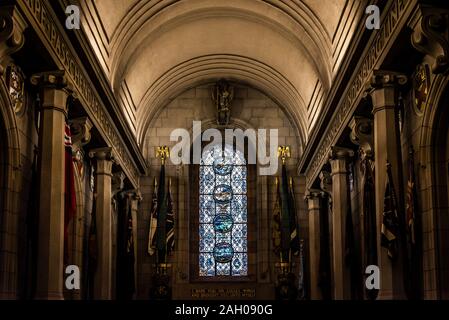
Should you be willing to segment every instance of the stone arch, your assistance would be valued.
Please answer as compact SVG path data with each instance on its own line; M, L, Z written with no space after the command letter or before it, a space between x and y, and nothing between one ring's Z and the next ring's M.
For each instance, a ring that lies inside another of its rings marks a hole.
M11 228L18 225L17 221L18 217L18 199L17 194L20 182L19 171L21 166L19 140L15 115L11 103L7 88L4 82L0 80L0 129L2 132L0 134L0 198L0 221L1 229L7 232L0 231L0 270L0 297L9 298L15 298L17 290L17 273L13 266L17 267L17 263L11 263L10 259L17 259L17 257L8 253L11 247L17 248L17 237L12 236L18 233L18 230L11 230Z
M424 270L424 279L429 278L434 281L424 281L424 298L449 298L449 259L446 251L449 251L449 216L449 171L449 124L447 120L449 116L449 77L437 75L431 85L429 100L423 118L418 152L419 166L419 181L420 207L423 217L424 261L434 261L436 267L435 270ZM436 297L431 294L425 294L432 291L436 292Z

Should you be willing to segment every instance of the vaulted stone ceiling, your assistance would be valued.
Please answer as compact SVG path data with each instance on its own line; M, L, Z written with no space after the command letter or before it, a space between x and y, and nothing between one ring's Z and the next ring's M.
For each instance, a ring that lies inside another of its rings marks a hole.
M365 1L352 0L181 0L87 0L81 2L83 13L83 27L121 105L139 144L143 142L146 131L152 120L169 101L188 88L198 85L213 82L221 78L243 83L263 91L281 106L294 123L298 134L304 144L316 120L347 49L356 25L364 11Z

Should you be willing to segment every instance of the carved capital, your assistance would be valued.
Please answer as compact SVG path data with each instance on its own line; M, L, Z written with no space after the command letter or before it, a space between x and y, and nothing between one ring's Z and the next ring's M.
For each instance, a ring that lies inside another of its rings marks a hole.
M7 57L21 49L24 43L25 39L23 33L28 26L25 20L18 10L17 6L6 6L4 7L0 7L0 74L4 73L3 72L3 68L1 65Z
M72 146L74 154L84 146L90 142L91 138L91 134L90 132L93 126L92 122L90 121L88 117L82 117L78 118L69 120L72 135L71 140L72 138Z
M373 147L374 143L373 136L373 121L368 118L358 116L354 116L351 120L349 124L349 128L351 129L350 138L352 142L360 147L360 152L362 159L368 158L372 159L374 155Z
M45 72L39 73L32 75L30 80L33 85L39 86L45 88L63 89L67 88L68 84L67 78L65 74L65 71L61 70L57 70L55 71Z
M130 198L132 200L138 201L139 202L143 200L142 194L141 194L140 190L136 189L132 189L134 190L129 190L125 192L126 196Z
M327 194L331 197L332 197L332 178L330 173L326 171L321 171L319 175L320 182L320 186L321 190Z
M380 70L375 70L370 77L370 79L366 85L366 93L370 95L372 100L373 108L373 114L379 111L395 108L398 104L397 102L398 92L407 82L407 77L400 73L388 71Z
M314 189L308 189L306 192L304 199L309 202L308 203L308 207L309 211L316 210L316 211L320 210L320 199L324 197L324 192L320 190Z
M407 82L407 76L403 74L397 72L381 70L374 70L370 77L369 81L367 84L366 88L369 93L376 90L385 88L394 87L404 86Z
M421 5L415 15L410 26L414 31L411 37L411 43L417 50L434 58L434 62L432 65L432 72L435 74L446 73L449 69L449 11L427 5Z
M336 146L332 146L330 151L329 154L329 159L332 160L346 160L351 158L354 157L354 151L350 149Z
M114 155L113 151L111 147L102 147L104 148L99 148L93 149L89 151L89 156L90 158L94 158L98 160L108 160L113 161L114 159Z

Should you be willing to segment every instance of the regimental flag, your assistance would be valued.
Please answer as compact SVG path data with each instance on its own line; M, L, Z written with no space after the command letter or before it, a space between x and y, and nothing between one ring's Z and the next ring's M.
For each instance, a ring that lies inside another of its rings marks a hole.
M412 146L409 151L408 170L408 177L406 201L406 220L407 250L407 270L406 283L407 295L409 299L422 299L422 290L421 285L422 281L421 276L422 273L421 268L421 239L418 232L420 224L417 206L417 195L414 165L414 151Z
M66 122L65 127L65 134L64 138L65 152L65 196L64 227L64 263L68 263L69 252L68 241L68 226L71 220L75 217L76 213L76 197L74 171L74 166L72 156L72 143L71 136L70 127Z
M363 206L362 210L363 214L364 241L365 253L363 269L364 269L369 265L377 265L377 228L375 204L374 176L370 160L366 158L362 162L362 169L364 173L363 188ZM367 296L370 300L375 300L379 291L374 289L370 290L366 289L365 291Z
M150 218L149 241L148 239L148 252L151 256L152 255L156 252L156 238L157 222L157 218L158 196L158 190L157 181L155 177L154 179L154 187L153 189L152 200Z
M126 280L127 298L131 299L135 291L135 275L134 271L135 257L134 238L133 233L133 222L132 213L131 202L129 198L126 199L127 221L127 233L126 256Z
M407 196L406 207L406 218L407 232L409 244L412 246L416 246L415 222L416 220L415 213L416 215L416 187L415 183L414 162L414 152L412 147L409 154L408 169Z
M281 216L280 220L281 232L281 243L282 257L284 261L289 261L289 254L291 247L291 238L290 219L291 211L289 203L289 194L288 181L286 168L284 163L282 166L282 171L280 189L280 198Z
M289 215L290 219L289 223L290 229L290 246L292 254L297 255L300 253L300 243L298 231L298 225L297 220L295 200L294 193L293 181L292 177L290 177L289 182Z
M96 187L96 180L94 183L94 187L92 203L91 212L91 217L88 236L88 240L87 247L88 245L87 262L87 277L88 287L87 291L89 300L94 298L94 277L97 269L98 261L98 243L97 234L96 211L97 194ZM91 168L91 174L93 177L93 168Z
M276 196L274 208L272 216L273 217L272 234L273 250L277 257L281 254L281 239L280 220L281 218L280 199L279 180L277 176L275 179L276 189Z
M159 182L158 195L157 199L158 203L157 210L157 216L156 239L156 247L158 254L157 259L159 263L165 263L166 259L167 231L167 200L165 190L165 165L162 163L161 168Z
M347 188L347 208L345 220L345 262L346 266L349 270L350 278L351 298L356 299L360 298L362 294L360 292L362 280L359 270L361 270L359 255L357 253L356 246L352 213L351 198L351 193L350 188ZM349 175L348 177L348 187L349 185Z
M304 252L304 241L302 238L300 241L299 253L300 261L298 279L298 296L299 300L304 300L305 298L305 270L304 263L305 265Z
M169 183L167 197L167 217L166 221L167 239L167 255L174 251L175 245L175 216L171 191L171 180L170 178Z
M394 188L391 170L391 165L387 161L387 171L384 201L383 217L381 229L381 245L388 249L388 255L390 259L394 259L397 257L398 249L399 221L397 202L396 194Z

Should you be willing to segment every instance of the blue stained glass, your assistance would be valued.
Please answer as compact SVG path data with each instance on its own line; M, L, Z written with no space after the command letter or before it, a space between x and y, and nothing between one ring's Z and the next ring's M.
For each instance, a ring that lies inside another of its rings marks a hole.
M231 244L223 242L216 244L214 248L214 257L216 261L222 263L226 263L231 261L234 255L234 250Z
M227 263L217 263L216 266L216 275L219 276L225 276L230 275L231 267L229 262Z
M246 193L246 187L247 189L246 182L246 168L241 166L237 166L233 169L232 173L231 178L232 183L231 184L232 189L235 194L242 194Z
M216 175L216 177L215 181L217 186L225 184L226 185L230 185L231 183L231 176L229 175L220 176L222 175Z
M248 272L247 249L247 175L246 162L242 152L233 150L232 146L226 145L223 150L218 144L203 151L199 175L200 207L199 220L200 224L199 233L199 276L246 276Z
M215 244L214 230L212 225L208 224L201 224L200 227L200 252L213 252L213 251Z
M242 276L247 275L248 271L247 266L247 254L245 253L236 253L233 258L232 263L231 261L232 272L232 276Z
M233 168L234 167L230 164L225 164L225 159L221 158L219 158L214 161L213 166L214 172L218 175L222 176L229 175L231 172Z
M200 223L212 223L213 219L215 215L215 203L212 195L200 195Z
M231 207L230 203L217 203L215 209L217 214L230 214L231 212Z
M233 195L231 187L229 185L221 184L223 185L218 185L214 190L214 200L219 203L226 203L231 201Z
M232 200L231 206L231 210L233 217L234 221L237 223L246 223L247 221L247 199L246 195L235 195Z
M205 253L200 253L199 257L200 269L200 276L215 276L215 260L213 256L213 254Z
M227 233L231 231L233 226L233 220L231 215L216 215L216 216L213 223L214 223L214 227L216 232L221 233Z

